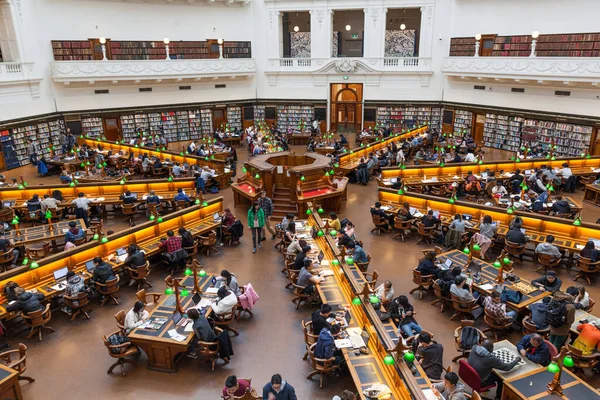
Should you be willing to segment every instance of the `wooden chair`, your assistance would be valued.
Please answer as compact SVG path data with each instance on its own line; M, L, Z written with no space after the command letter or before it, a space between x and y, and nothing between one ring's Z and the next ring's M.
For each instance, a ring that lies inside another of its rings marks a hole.
M103 284L99 282L95 283L96 288L100 295L104 297L101 303L101 308L110 298L117 306L119 303L115 295L116 292L118 292L119 288L118 284L121 278L117 275L116 277L111 280L107 281Z
M236 313L237 311L236 319L241 319L241 315L243 312L248 313L252 318L254 315L251 309L244 308L239 300L239 296L238 298L237 308ZM246 287L244 286L240 286L240 290L242 295L246 292Z
M87 238L85 234L83 237L75 240L74 243L77 246L79 246L87 242Z
M227 225L223 225L221 226L222 232L222 239L223 243L227 243L229 247L234 241L234 239L229 227ZM239 238L235 240L236 243L239 244L241 243L239 239ZM284 251L287 247L281 250Z
M334 365L335 357L332 357L328 359L321 359L316 357L314 353L314 348L316 347L316 343L313 344L307 347L307 350L311 367L313 370L307 377L308 380L312 379L315 375L319 375L320 388L323 388L323 375L332 374L340 368L339 365Z
M512 257L513 261L517 259L517 260L521 260L521 258L525 251L526 244L520 245L516 243L511 242L505 239L505 244L504 249L506 253L507 254Z
M222 314L216 315L218 314L213 314L214 318L213 318L215 325L227 331L233 332L235 336L239 336L239 332L229 325L235 320L237 309L237 304L230 312Z
M474 320L461 320L461 326L457 328L454 333L454 338L456 350L461 354L452 359L452 362L456 362L459 358L467 358L471 350L463 347L462 342L462 330L466 327L471 327L477 330L479 337L479 343L488 338L487 337L484 332L479 329L474 328Z
M498 332L504 332L512 326L512 320L509 318L503 319L499 319L493 315L486 309L484 309L484 321L489 327L483 330L484 333L491 331L494 337L494 341L498 341Z
M212 370L213 372L215 368L215 364L216 360L220 358L220 342L217 340L213 342L207 342L198 340L198 346L196 354L202 360L211 362ZM217 327L214 330L217 335L223 331ZM227 363L228 363L228 360L223 360Z
M450 305L452 304L452 300L450 296L446 296L442 294L442 289L439 284L435 281L434 281L432 286L435 294L436 298L431 304L432 305L440 305L440 312L444 312L445 308L446 305Z
M204 236L200 235L199 240L200 244L206 252L206 256L210 256L210 252L213 251L216 253L220 253L216 247L217 240L217 236L215 231L211 231L208 235L209 236Z
M237 400L262 400L262 396L259 396L255 389L253 387L251 390L247 390L244 394L243 396L234 396L230 399Z
M194 245L189 247L184 247L184 249L188 254L188 261L189 261L193 260L198 253L198 241L194 241Z
M367 254L368 261L363 263L356 262L356 264L360 271L364 273L365 272L368 270L368 267L372 258L371 254Z
M420 235L420 239L417 241L417 245L421 243L424 240L426 244L431 245L432 243L432 239L435 232L436 227L434 226L430 227L426 227L421 223L417 223L418 234Z
M48 208L48 212L49 210L51 213L51 221L54 222L58 222L63 216L64 208Z
M156 177L160 177L166 174L168 171L162 167L158 168L151 168L151 172L152 176Z
M137 290L139 291L146 285L149 289L153 286L148 282L147 278L150 272L149 261L146 261L144 265L137 267L125 267L128 273L130 278L133 282L137 282Z
M4 364L4 365L17 371L18 373L18 380L25 380L31 383L36 380L23 374L27 369L27 347L24 343L20 343L18 349L6 351L7 352L0 353L0 359Z
M459 365L459 369L458 374L461 380L467 385L473 389L473 393L483 393L489 391L497 385L495 383L485 386L481 386L481 378L476 370L464 359L461 359L458 361Z
M64 298L65 305L72 309L73 312L71 316L71 321L75 320L76 317L81 314L83 315L88 319L90 319L87 308L86 308L89 303L89 297L87 292L81 292L75 296L69 296L65 295Z
M305 323L303 319L301 322L302 326L302 332L303 330L305 344L307 349L312 345L316 343L320 335L312 333L312 321L309 321ZM308 356L308 349L303 356L303 360L306 360Z
M577 267L579 271L577 275L574 279L574 282L581 278L585 279L589 286L591 283L591 276L597 273L600 269L600 260L592 263L591 259L580 256L577 260Z
M423 293L424 291L427 292L431 290L433 284L435 279L435 275L422 275L421 272L416 269L412 271L413 277L413 282L418 286L412 290L408 293L412 294L417 291L419 291L419 298L422 299Z
M188 201L184 200L176 200L175 202L175 206L176 210L181 210L186 208L189 207L190 203Z
M159 299L162 295L162 293L146 293L146 289L142 289L135 293L138 300L143 302L146 307L150 307L151 308L158 304ZM148 297L152 297L152 301L148 303Z
M291 282L294 298L292 299L292 303L296 304L296 309L300 309L299 308L302 303L309 303L312 297L312 294L310 294L304 293L305 286L300 286L295 283L295 279L296 277L297 276L293 275L294 282Z
M23 212L23 220L22 218L23 223L31 223L33 227L37 225L35 224L40 224L41 212L41 210L36 210L38 211L32 212L29 211Z
M548 347L550 354L551 359L553 359L558 356L558 351L557 349L549 340L545 339L543 341Z
M537 258L538 262L542 265L540 267L536 268L536 272L537 272L543 269L547 272L549 268L552 269L557 267L561 262L561 258L555 258L552 256L547 254L539 253L537 254Z
M15 215L14 211L12 208L8 207L3 207L5 208L0 209L0 222L5 222L9 224L10 224L13 219Z
M137 205L135 204L122 204L121 207L122 214L126 217L130 227L136 226L135 225L135 215L137 211Z
M476 305L477 299L470 300L466 301L461 300L455 295L451 293L452 305L456 312L450 319L454 320L459 317L463 320L467 319L465 315L473 315L473 311L480 307Z
M531 317L530 316L526 316L522 319L523 333L526 335L536 333L540 334L543 338L548 338L550 333L550 327L548 327L544 329L538 329L536 325L531 321Z
M126 331L124 324L125 323L126 313L123 311L125 310L121 310L116 314L114 316L116 320L117 326L119 328L122 335L125 335Z
M32 247L28 245L26 248L26 252L27 256L30 260L38 260L46 257L51 254L52 251L50 242L43 242L41 247Z
M13 247L9 247L6 252L2 253L0 253L0 267L2 270L2 272L7 271L13 264Z
M103 342L107 349L110 356L118 360L110 366L106 374L111 374L113 370L116 366L120 366L122 375L125 376L125 370L124 365L127 363L133 364L135 362L126 357L135 356L139 357L140 353L138 347L133 345L129 342L118 345L112 345L107 338L115 334L121 334L118 330L107 336L103 335L102 338Z
M51 319L50 303L48 303L43 310L39 310L28 314L22 314L22 317L26 326L30 327L30 331L26 338L30 339L36 332L38 333L39 341L42 341L42 330L45 329L49 330L51 332L55 332L54 329L46 325Z
M398 232L391 239L395 239L399 237L404 242L406 238L406 231L411 229L412 225L412 224L410 220L406 221L401 218L395 216L394 221L394 228L398 230Z
M575 373L583 379L587 379L584 373L584 369L591 369L595 367L600 363L600 353L596 352L589 355L583 355L582 351L574 347L570 344L566 344L567 348L570 353L574 363L573 369Z
M375 269L372 273L364 273L363 275L365 279L366 283L368 283L373 290L374 290L377 285L378 273Z
M375 232L379 235L381 234L381 230L387 233L389 228L388 221L380 216L378 215L373 215L372 213L372 221L375 227L371 230L371 233Z

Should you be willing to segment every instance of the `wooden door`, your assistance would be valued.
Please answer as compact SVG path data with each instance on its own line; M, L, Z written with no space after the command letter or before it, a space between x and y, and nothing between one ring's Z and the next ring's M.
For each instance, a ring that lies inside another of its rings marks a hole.
M122 140L120 125L120 119L117 117L103 117L104 127L104 135L107 140L111 141Z
M472 131L472 136L475 141L479 143L479 142L483 142L483 136L485 120L486 120L485 114L477 114L473 113L473 118L472 125L474 128Z
M492 56L496 35L495 34L493 35L482 35L482 38L480 44L480 56L484 57L488 57Z
M102 45L99 40L98 38L91 38L93 39L89 39L91 44L93 59L94 60L103 60ZM108 60L111 60L111 56L110 39L107 38L106 41L105 45L106 51L106 56Z
M225 130L224 129L227 122L226 115L226 108L217 108L213 109L213 131L217 129Z
M591 150L590 148L591 155L600 155L600 130L599 128L595 128L591 139Z

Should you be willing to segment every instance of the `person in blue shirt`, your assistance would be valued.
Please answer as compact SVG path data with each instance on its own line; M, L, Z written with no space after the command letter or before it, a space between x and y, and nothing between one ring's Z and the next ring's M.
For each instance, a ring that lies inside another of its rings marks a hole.
M69 224L69 229L65 235L65 243L71 241L69 242L75 243L75 241L80 239L84 237L84 233L83 229L77 227L77 225L75 221L70 221Z
M334 324L329 329L323 328L320 333L314 349L315 358L326 359L334 358L333 365L340 365L344 360L343 353L336 348L334 340L339 335L341 328L339 324Z
M172 170L173 174L175 177L179 177L185 172L184 167L183 169L177 161L175 164L175 165Z
M535 363L545 366L550 365L551 357L550 350L548 346L540 335L536 333L524 336L517 345L517 349L522 357L526 358Z
M175 201L185 201L189 203L191 203L191 199L184 193L182 188L178 188L177 191L177 193L174 198Z
M348 243L347 247L353 251L353 256L352 256L355 263L365 263L369 261L366 253L361 246L354 242L350 242L352 243Z

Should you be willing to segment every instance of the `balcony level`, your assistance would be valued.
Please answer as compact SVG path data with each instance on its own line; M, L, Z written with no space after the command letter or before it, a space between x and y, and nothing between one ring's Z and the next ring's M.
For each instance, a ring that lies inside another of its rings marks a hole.
M0 62L0 96L15 94L23 92L30 93L35 98L39 97L39 89L42 78L37 76L34 63L28 62Z
M65 61L51 62L50 67L52 81L68 85L82 82L92 85L97 82L128 83L139 83L143 81L152 81L156 83L167 83L188 81L217 80L222 78L235 79L245 79L256 75L256 67L254 59L230 59L205 59L183 60L103 60Z

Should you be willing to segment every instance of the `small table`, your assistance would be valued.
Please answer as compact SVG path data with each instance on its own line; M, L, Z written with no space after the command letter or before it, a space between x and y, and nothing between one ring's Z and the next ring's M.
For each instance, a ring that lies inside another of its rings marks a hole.
M18 375L19 375L17 371L4 365L0 365L0 398L4 400L22 400L23 398L18 380Z
M584 202L592 204L596 206L600 206L600 184L587 184L589 185L585 185L584 200L583 199Z
M502 371L495 369L492 371L497 375L504 381L521 376L539 368L540 365L531 361L525 357L521 357L526 364L520 367L514 368L509 371ZM516 346L507 340L504 340L494 343L494 351L500 349L507 349L520 356Z

